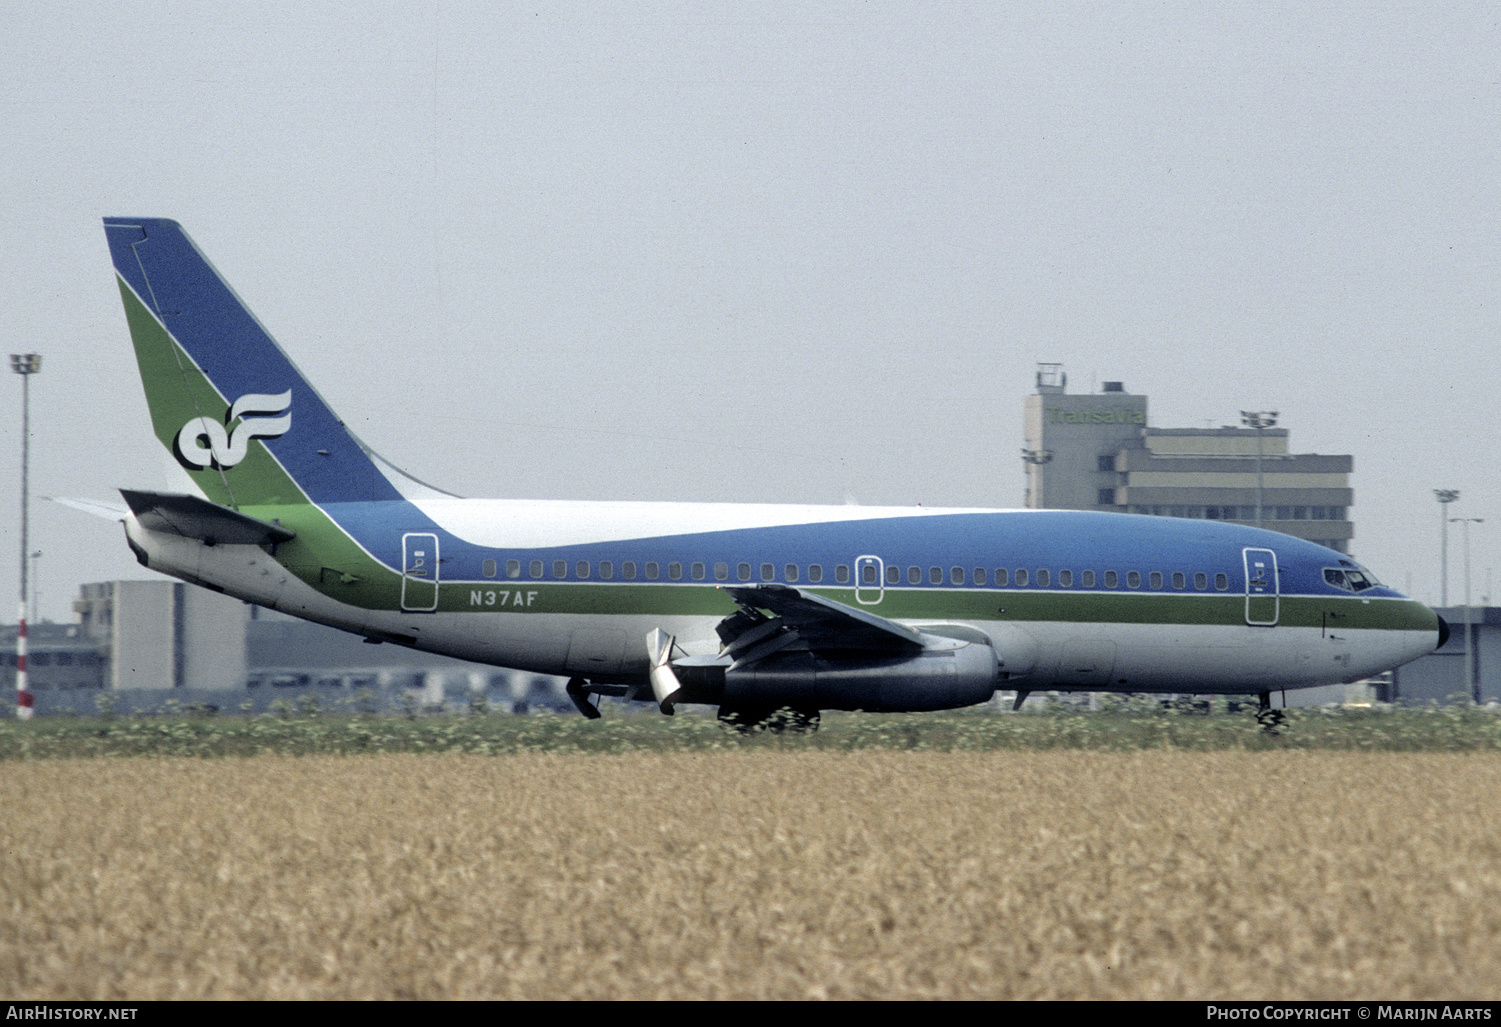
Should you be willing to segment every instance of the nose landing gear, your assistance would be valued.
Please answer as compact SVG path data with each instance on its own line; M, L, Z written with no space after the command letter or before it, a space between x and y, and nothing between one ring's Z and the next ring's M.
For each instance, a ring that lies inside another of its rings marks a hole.
M1272 735L1278 735L1281 727L1285 724L1286 718L1284 710L1271 708L1270 691L1258 692L1259 707L1256 717L1258 722L1266 733Z

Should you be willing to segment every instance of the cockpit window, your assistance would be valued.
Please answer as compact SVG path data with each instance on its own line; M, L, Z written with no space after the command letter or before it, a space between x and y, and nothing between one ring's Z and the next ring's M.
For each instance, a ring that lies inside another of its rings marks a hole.
M1373 587L1377 584L1373 578L1363 571L1351 568L1325 568L1323 574L1326 582L1343 590L1357 593Z

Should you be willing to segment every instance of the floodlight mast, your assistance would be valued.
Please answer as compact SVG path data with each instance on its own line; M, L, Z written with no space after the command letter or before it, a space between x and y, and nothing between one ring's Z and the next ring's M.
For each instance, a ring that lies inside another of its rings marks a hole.
M34 697L29 688L27 661L28 565L30 555L28 541L29 511L29 377L40 372L42 359L38 353L10 354L11 370L23 377L23 403L21 489L20 589L16 668L17 708L16 715L19 720L30 720L34 709Z
M1470 598L1471 596L1469 529L1471 523L1483 523L1483 518L1449 518L1450 521L1462 523L1463 527L1465 571L1465 590L1464 611L1465 631L1464 680L1465 690L1473 702L1479 705L1480 697L1475 674L1473 634Z
M1241 413L1242 424L1257 431L1257 458L1256 462L1257 486L1256 524L1258 528L1263 527L1263 504L1264 486L1262 466L1264 429L1276 426L1278 411L1243 411Z
M1459 500L1460 494L1459 490L1453 489L1434 489L1434 493L1440 505L1441 521L1441 598L1440 607L1447 608L1447 524L1449 519L1447 513L1447 505Z

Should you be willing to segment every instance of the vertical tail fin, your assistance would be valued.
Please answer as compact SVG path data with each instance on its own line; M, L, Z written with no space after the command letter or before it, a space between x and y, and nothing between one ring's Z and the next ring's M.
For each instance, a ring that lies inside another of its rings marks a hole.
M401 495L364 446L347 429L175 221L150 218L103 219L156 436L211 500L229 506L351 502L398 499Z

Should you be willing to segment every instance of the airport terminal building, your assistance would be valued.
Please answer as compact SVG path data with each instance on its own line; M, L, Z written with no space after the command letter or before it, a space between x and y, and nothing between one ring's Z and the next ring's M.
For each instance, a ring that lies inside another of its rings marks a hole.
M1258 504L1261 526L1349 553L1354 530L1351 518L1353 457L1290 453L1288 429L1275 427L1163 428L1149 426L1147 396L1128 394L1120 382L1106 382L1096 394L1068 394L1061 364L1041 364L1038 371L1036 391L1025 398L1023 459L1026 477L1026 506L1033 508L1095 510L1258 524Z

